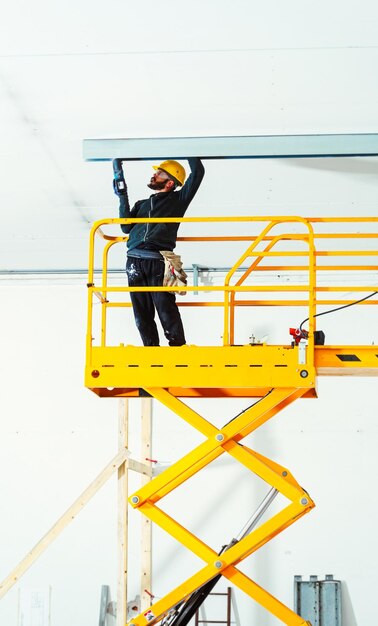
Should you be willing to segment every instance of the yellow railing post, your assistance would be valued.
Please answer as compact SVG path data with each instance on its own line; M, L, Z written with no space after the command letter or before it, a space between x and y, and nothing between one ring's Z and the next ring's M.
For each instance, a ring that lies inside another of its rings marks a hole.
M229 286L230 280L231 278L244 261L249 257L249 253L257 246L264 237L269 230L271 226L269 224L256 239L239 258L234 264L227 274L225 278L225 287ZM225 290L224 303L224 320L223 341L223 345L230 345L231 341L231 336L230 325L229 300L229 294L227 290Z
M103 258L102 267L102 295L103 299L101 302L101 346L105 347L106 343L107 316L107 305L108 301L107 297L108 277L108 255L109 249L117 242L113 241L109 241L104 248L102 258Z
M313 226L308 221L309 236L309 316L308 314L309 322L309 333L306 359L309 367L314 367L315 355L314 351L315 345L315 339L314 335L316 327L316 317L315 319L316 311L316 254L314 242Z

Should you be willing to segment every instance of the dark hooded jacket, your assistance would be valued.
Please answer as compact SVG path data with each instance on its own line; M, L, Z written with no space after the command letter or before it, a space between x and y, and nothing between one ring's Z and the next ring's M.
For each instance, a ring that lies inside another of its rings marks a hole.
M116 192L119 197L119 218L182 218L199 187L204 175L204 168L200 158L188 158L191 173L182 188L176 191L154 193L148 198L137 202L130 210L126 184L124 192ZM121 228L124 233L129 235L127 246L130 251L136 248L155 250L168 250L172 251L175 247L179 223L137 223L135 224L122 224Z

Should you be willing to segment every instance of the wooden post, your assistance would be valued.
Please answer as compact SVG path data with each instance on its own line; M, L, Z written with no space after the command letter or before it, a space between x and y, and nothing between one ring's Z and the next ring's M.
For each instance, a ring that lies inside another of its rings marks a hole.
M152 604L151 596L146 591L152 593L152 532L151 521L142 515L142 531L141 542L142 546L141 565L141 608L142 612ZM142 462L151 467L151 461L146 461L146 459L150 459L152 454L152 398L142 398L142 443L141 448ZM141 480L142 486L151 480L151 476L141 475Z
M124 626L127 622L127 572L128 562L127 558L128 554L128 484L128 470L127 460L118 468L118 573L117 596L117 618L116 622L117 626ZM128 448L128 398L123 398L119 400L119 409L118 444L119 452Z

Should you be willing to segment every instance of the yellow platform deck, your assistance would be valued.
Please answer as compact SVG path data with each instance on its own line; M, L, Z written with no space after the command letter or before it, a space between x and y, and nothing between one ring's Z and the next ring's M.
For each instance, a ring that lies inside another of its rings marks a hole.
M299 361L303 360L299 347L263 345L221 346L144 347L129 346L111 347L92 347L91 360L86 366L85 385L101 397L122 396L138 396L141 389L156 387L169 388L171 395L186 397L194 396L205 397L254 397L264 395L270 388L281 387L308 388L307 397L314 397L316 375L339 376L378 376L378 346L315 346L315 368Z

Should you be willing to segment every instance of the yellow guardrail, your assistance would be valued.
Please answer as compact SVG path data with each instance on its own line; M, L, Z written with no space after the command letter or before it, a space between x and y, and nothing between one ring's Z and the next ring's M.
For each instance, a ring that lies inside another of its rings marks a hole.
M127 242L127 236L115 236L105 233L105 227L113 225L140 223L171 223L200 224L205 235L178 237L178 242L190 242L203 243L208 247L215 242L245 242L245 249L226 273L223 285L189 285L185 288L188 293L223 292L223 301L211 302L197 298L193 301L179 302L179 306L199 307L204 306L223 306L223 346L234 345L235 329L235 308L239 306L301 306L307 308L309 336L309 354L313 352L317 310L320 305L335 306L353 303L359 296L352 300L340 299L340 293L367 294L378 291L375 259L378 254L378 232L374 232L378 218L307 218L288 216L253 217L227 217L147 219L105 219L94 223L90 235L88 285L88 319L87 350L91 351L93 331L93 296L101 302L101 346L106 347L107 313L110 307L130 307L131 303L120 299L116 295L133 291L181 291L181 287L129 287L125 285L110 286L108 282L108 264L109 252L113 245ZM362 284L357 278L349 284L322 286L317 286L317 274L326 271L334 272L339 276L358 271L373 284ZM285 273L293 275L301 273L307 277L306 284L297 284L293 279L284 284L267 281L266 285L253 283L253 276L263 271L269 276ZM220 236L206 235L206 228L211 229L214 223L223 224L229 232L232 225L243 223L246 231L259 226L260 233ZM95 286L95 243L99 240L103 241L102 254L101 284ZM259 299L245 299L250 292L259 293ZM370 299L364 304L378 304L378 299ZM328 298L319 298L320 293L326 293ZM293 299L295 293L300 294L301 298ZM284 227L285 232L274 232ZM271 293L277 295L276 299L272 299Z

